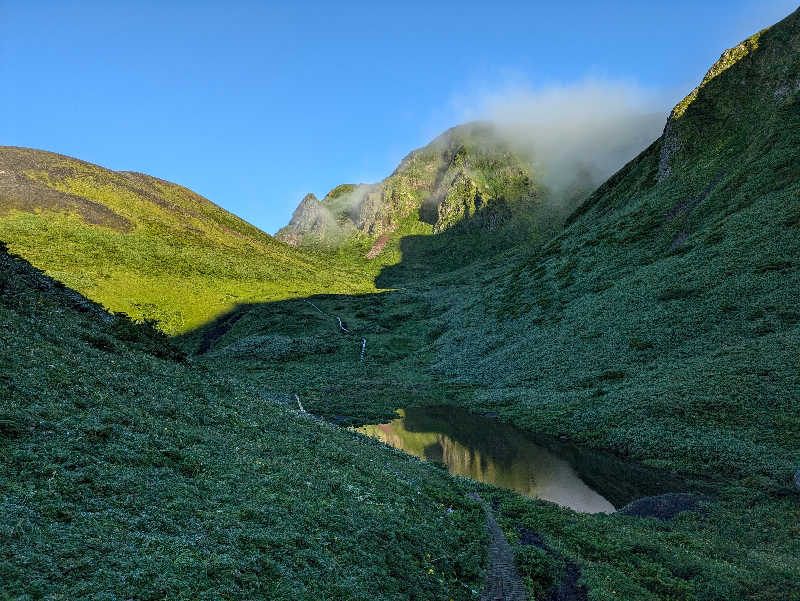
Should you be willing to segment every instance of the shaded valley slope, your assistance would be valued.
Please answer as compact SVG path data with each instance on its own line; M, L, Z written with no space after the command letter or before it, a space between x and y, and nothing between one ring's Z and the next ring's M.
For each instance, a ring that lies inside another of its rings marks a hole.
M378 295L318 297L313 301L327 313L342 316L353 336L338 334L336 324L295 301L253 307L213 344L208 358L219 368L279 388L298 389L309 410L356 423L386 419L396 407L448 403L495 414L529 431L558 435L708 482L720 488L711 523L696 523L696 540L709 543L690 575L672 559L655 560L661 584L648 580L646 566L665 542L642 546L633 535L624 552L609 552L606 528L583 518L575 538L519 500L513 502L516 520L529 520L530 530L552 532L584 565L584 577L598 598L610 598L609 574L635 598L791 598L789 582L798 575L796 528L792 477L800 460L800 312L800 234L800 11L723 53L699 85L671 113L662 136L596 190L552 237L515 245L488 256L479 256L463 269L426 269L441 259L420 251L448 233L403 236L398 242L403 261L385 266L376 281L381 288L403 288ZM759 575L761 567L742 580L754 555L776 553L769 578ZM358 362L358 336L369 340L366 364ZM538 562L525 550L533 573Z
M123 598L128 599L419 599L450 598L467 601L481 585L484 555L483 512L458 483L436 468L297 411L290 398L193 364L148 326L110 313L0 248L0 538L0 594L9 599Z

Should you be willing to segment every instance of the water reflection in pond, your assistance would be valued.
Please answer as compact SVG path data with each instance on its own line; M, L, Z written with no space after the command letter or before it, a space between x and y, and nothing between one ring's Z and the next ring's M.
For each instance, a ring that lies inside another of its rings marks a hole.
M572 445L535 440L529 435L507 424L451 407L433 407L398 410L399 417L386 424L362 426L356 430L423 459L443 463L451 473L501 487L512 489L526 496L544 499L586 513L609 513L637 497L657 493L669 488L669 482L657 481L648 470L630 465L608 456L585 452Z

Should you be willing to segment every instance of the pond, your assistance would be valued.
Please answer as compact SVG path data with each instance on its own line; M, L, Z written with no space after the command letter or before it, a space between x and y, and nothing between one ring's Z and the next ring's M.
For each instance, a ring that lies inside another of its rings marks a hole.
M606 454L586 450L569 443L533 436L505 423L458 408L440 407L399 409L399 417L388 423L362 426L354 429L422 459L445 465L450 473L516 491L525 496L543 499L584 513L611 513L635 499L682 488L682 483L674 476Z

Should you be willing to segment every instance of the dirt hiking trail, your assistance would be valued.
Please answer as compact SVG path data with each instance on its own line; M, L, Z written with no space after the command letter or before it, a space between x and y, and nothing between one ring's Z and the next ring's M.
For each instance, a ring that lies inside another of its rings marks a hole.
M515 566L513 553L505 535L495 519L492 510L482 498L475 493L470 493L469 497L478 502L483 506L487 519L487 529L489 534L488 555L487 580L485 588L480 597L480 601L526 601L527 597L524 585Z

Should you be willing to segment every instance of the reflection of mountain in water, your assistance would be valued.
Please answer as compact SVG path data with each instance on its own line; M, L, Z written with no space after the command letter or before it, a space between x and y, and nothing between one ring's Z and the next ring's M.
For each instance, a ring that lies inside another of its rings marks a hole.
M569 463L527 438L515 429L468 413L448 411L445 415L438 409L399 410L401 417L387 424L364 426L358 430L404 451L425 459L444 463L451 473L513 490L527 496L545 499L576 510L591 513L615 511L613 505L583 482Z

